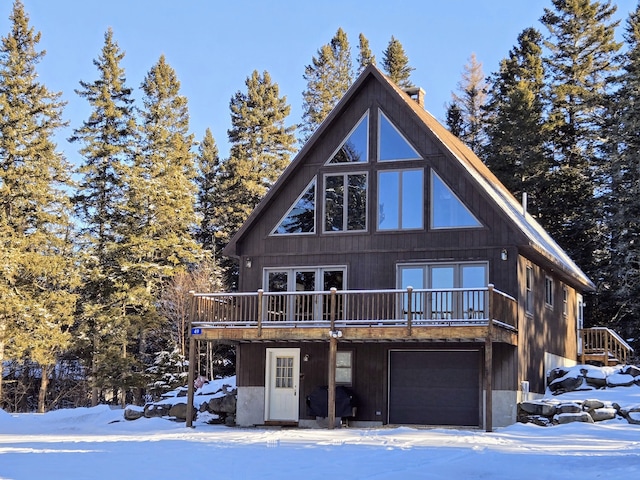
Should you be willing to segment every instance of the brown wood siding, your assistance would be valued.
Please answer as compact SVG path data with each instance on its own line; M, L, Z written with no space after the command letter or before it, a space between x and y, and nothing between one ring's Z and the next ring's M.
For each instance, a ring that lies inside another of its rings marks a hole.
M376 421L388 424L388 359L390 350L420 350L439 351L474 350L483 351L483 344L465 343L445 344L439 343L353 343L341 342L338 346L339 351L353 351L353 382L350 386L355 395L357 403L357 419L363 421ZM238 354L242 361L238 363L237 382L238 387L265 385L265 360L267 348L300 348L300 358L309 355L309 360L300 362L300 418L311 419L307 414L306 398L318 387L327 386L329 343L310 342L298 343L271 342L264 343L238 344ZM513 390L517 389L516 376L517 362L515 348L495 343L493 353L494 365L493 372L494 390Z
M348 265L348 289L395 288L395 266L398 261L453 261L490 260L490 280L499 289L515 296L517 292L515 257L515 245L522 240L490 200L480 194L469 174L440 151L409 108L389 95L379 83L371 81L365 85L361 95L355 96L347 112L326 129L310 151L295 174L290 177L287 187L280 190L239 246L241 256L252 258L252 266L250 270L240 261L240 291L254 291L262 287L262 272L264 267ZM424 197L427 208L430 191L430 168L434 169L483 224L483 228L465 229L429 230L430 211L425 207L423 222L426 228L422 231L376 232L376 199L377 172L381 170L420 167L424 169ZM377 145L374 135L370 135L370 163L354 165L323 165L368 108L371 127L376 128L378 106L425 159L420 161L376 163L375 158ZM322 206L323 174L346 170L368 172L368 194L367 233L322 233ZM316 233L309 235L290 235L268 236L272 230L315 175L317 175L316 220ZM505 247L514 253L510 262L497 262L500 252Z
M520 349L519 359L520 381L525 380L530 382L530 392L544 393L546 387L545 382L546 375L544 359L546 352L573 361L577 361L577 344L576 291L564 282L553 272L546 271L525 257L519 257L519 269L523 280L519 297L519 344L527 347ZM532 312L525 312L525 290L524 279L527 266L533 267L533 305ZM554 304L552 309L545 304L545 276L552 278L554 282ZM567 287L569 302L567 316L563 315L562 308L562 287Z

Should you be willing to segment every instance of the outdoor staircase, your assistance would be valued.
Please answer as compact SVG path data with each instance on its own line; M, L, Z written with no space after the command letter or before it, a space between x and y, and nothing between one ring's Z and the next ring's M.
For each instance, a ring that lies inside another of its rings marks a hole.
M614 366L620 364L625 364L632 358L634 349L614 331L605 327L594 327L592 328L582 329L580 333L581 345L579 356L582 364L593 364L603 366Z

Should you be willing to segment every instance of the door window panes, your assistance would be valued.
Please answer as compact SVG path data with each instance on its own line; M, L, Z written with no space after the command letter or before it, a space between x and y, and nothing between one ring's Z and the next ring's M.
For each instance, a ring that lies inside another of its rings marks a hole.
M293 357L276 357L276 365L275 388L293 388L293 381L294 359Z

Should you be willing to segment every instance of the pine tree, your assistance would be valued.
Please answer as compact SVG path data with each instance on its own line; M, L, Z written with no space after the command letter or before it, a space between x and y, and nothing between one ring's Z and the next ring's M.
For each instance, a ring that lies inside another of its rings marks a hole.
M615 57L622 44L615 41L615 28L618 23L612 19L617 8L610 3L586 0L552 0L554 10L546 9L541 21L549 29L549 37L545 43L549 52L546 62L550 79L550 107L548 127L552 133L551 140L553 159L546 198L548 202L542 207L546 213L544 225L550 233L585 272L594 279L598 279L600 266L605 259L605 237L600 191L604 186L598 176L603 159L598 157L603 141L603 120L606 116L608 93L615 87L612 78L617 69ZM590 308L587 313L593 314L596 309Z
M191 151L194 136L189 133L188 99L180 94L180 83L173 69L162 55L146 76L142 84L143 106L140 112L140 149L126 175L125 217L117 230L119 239L117 248L119 268L118 277L120 283L127 286L125 309L128 331L127 358L130 364L127 384L123 388L142 388L145 384L145 376L135 369L140 365L144 369L151 366L156 352L167 348L162 320L156 309L157 302L167 281L178 272L196 263L200 250L191 235L196 225L195 208L195 173L194 156Z
M451 118L451 122L456 121L457 125L448 124L449 128L459 131L459 138L475 152L479 153L484 141L484 127L483 108L486 102L486 85L481 63L477 61L475 54L472 54L464 68L461 80L458 85L458 93L452 92L452 100L447 109L447 119Z
M197 203L197 209L200 219L199 227L196 234L196 238L202 248L211 252L216 256L214 239L221 226L216 219L214 209L221 201L220 197L223 193L219 188L221 173L221 164L217 145L210 129L208 127L200 144L197 157L198 171L196 182L198 186Z
M409 66L409 60L401 43L393 36L392 37L387 47L383 53L382 65L385 72L393 82L397 84L401 88L407 88L413 86L413 85L410 79L411 72L416 69Z
M368 65L376 65L376 60L375 55L371 52L368 39L361 32L359 35L359 41L358 68L357 72L358 76Z
M81 177L75 199L76 213L83 224L81 245L83 272L83 282L81 308L82 327L80 336L87 339L92 367L92 405L98 404L99 388L117 388L117 380L120 376L120 358L126 343L126 328L124 314L127 292L127 286L117 281L119 272L118 255L118 228L124 220L125 186L124 174L132 161L137 143L136 126L134 117L132 91L126 84L125 70L120 65L124 55L113 38L113 33L110 28L104 35L104 45L98 58L93 61L100 75L94 82L79 81L82 88L75 92L87 100L92 108L90 116L74 133L70 140L83 145L79 151L84 160L78 171Z
M346 33L340 27L328 45L322 46L317 53L317 57L312 57L312 63L306 66L303 78L307 83L307 87L303 94L303 110L301 130L302 136L301 140L305 142L315 131L346 92L353 82L353 71L350 47Z
M60 354L67 350L72 339L70 333L76 301L74 289L77 285L72 248L72 225L70 217L70 201L66 192L71 185L69 164L57 150L52 135L65 124L61 118L64 103L60 100L61 94L51 92L39 82L36 67L46 52L37 50L40 37L29 24L29 19L20 0L15 0L10 18L11 31L1 39L0 54L0 291L0 366L7 355L15 360L36 362L41 370L41 382L38 400L38 411L44 413L49 375ZM2 394L0 377L0 400Z
M638 134L640 130L640 4L630 15L626 23L625 38L628 47L624 55L624 70L620 78L621 87L614 95L612 105L615 109L614 120L611 124L611 143L617 147L611 156L609 168L611 183L611 187L608 197L608 215L611 238L611 254L607 277L610 283L611 298L609 303L613 305L609 325L628 338L636 339L634 347L640 349L640 250L637 246L640 242L640 138Z
M528 27L518 37L518 44L501 63L499 72L493 75L490 87L488 91L489 99L486 105L486 125L487 141L482 150L482 158L492 171L518 199L523 193L527 194L528 211L541 220L547 217L540 207L544 200L546 189L545 181L549 168L549 153L545 150L546 132L544 128L544 71L542 59L542 35L536 30Z
M290 162L291 156L295 149L294 127L284 125L291 108L286 102L286 97L280 97L278 84L272 82L270 75L265 71L262 76L255 70L245 83L247 88L246 93L238 91L232 98L230 104L232 126L228 133L230 145L230 158L225 161L219 188L224 194L220 204L214 208L214 214L222 229L216 232L218 245L217 251L221 251ZM226 285L232 286L237 278L237 267L227 259L224 263Z

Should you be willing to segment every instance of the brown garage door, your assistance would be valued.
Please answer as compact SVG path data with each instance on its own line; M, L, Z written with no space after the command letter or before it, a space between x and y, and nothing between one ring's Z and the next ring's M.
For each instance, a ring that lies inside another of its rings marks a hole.
M476 350L454 351L403 351L396 350L390 351L389 364L389 423L396 424L478 426L480 422L480 352Z

